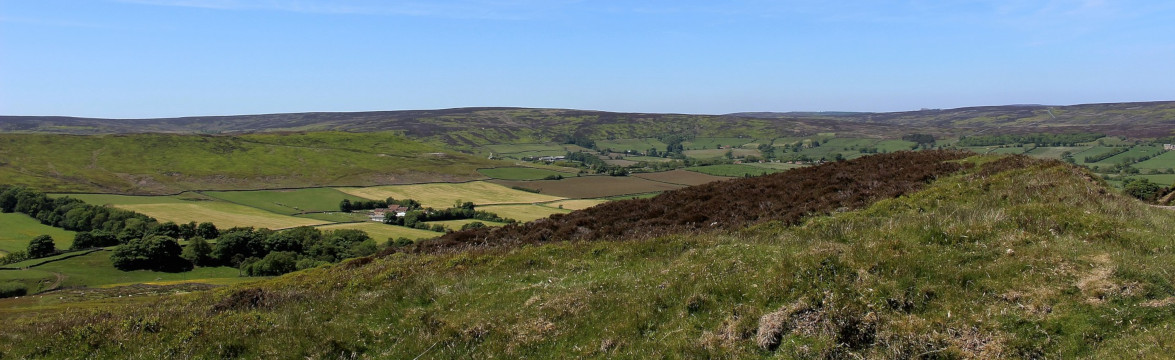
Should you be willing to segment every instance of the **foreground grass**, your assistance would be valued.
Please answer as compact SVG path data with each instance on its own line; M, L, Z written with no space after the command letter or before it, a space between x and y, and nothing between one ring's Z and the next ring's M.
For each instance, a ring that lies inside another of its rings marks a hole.
M920 192L790 227L769 223L736 232L672 236L647 240L561 243L490 251L421 255L402 254L305 271L248 286L140 300L123 305L10 314L0 321L0 351L12 357L146 357L375 358L602 357L645 358L670 356L696 358L796 357L867 358L1049 358L1164 357L1175 347L1175 333L1163 330L1175 322L1175 285L1169 275L1175 268L1170 232L1175 231L1175 214L1110 194L1088 174L1055 162L991 175L981 167L936 182Z

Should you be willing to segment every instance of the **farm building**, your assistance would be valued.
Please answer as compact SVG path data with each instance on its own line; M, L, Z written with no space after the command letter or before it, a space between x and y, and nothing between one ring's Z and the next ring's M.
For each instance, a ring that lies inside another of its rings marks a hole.
M370 216L371 221L383 222L386 218L387 214L392 214L397 217L403 217L409 209L407 207L396 205L392 205L386 208L375 209L371 211Z

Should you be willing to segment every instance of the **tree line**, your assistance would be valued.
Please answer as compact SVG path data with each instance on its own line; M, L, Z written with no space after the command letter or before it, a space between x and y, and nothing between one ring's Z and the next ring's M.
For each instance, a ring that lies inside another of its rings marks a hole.
M1065 134L1037 133L1035 134L1024 134L1016 135L1012 134L1002 135L984 135L962 136L956 144L959 146L986 146L1020 144L1034 144L1038 146L1075 146L1078 144L1092 142L1104 137L1106 134L1098 133L1073 133Z
M399 200L389 197L384 200L368 200L370 201L358 200L354 201L347 199L343 199L340 203L340 211L345 212L349 212L357 210L369 210L381 208L386 208L392 205L397 205L406 207L410 210L417 210L421 208L421 203L412 199Z
M279 231L241 227L221 231L211 222L179 224L159 221L146 215L126 210L88 204L70 197L51 198L43 193L20 186L0 185L0 210L6 213L19 212L39 220L42 224L77 231L71 250L118 245L110 257L115 268L126 271L141 269L174 272L188 271L197 266L237 266L245 275L256 276L274 275L375 253L379 248L373 239L362 230L346 229L323 231L309 226ZM26 251L12 253L2 259L6 263L57 254L52 237L43 235L32 239ZM178 240L187 240L187 246L181 246Z

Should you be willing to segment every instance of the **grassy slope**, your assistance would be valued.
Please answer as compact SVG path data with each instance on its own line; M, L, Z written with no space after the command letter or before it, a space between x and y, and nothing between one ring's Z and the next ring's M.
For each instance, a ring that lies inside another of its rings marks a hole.
M75 232L43 225L35 219L24 214L14 213L0 213L0 256L15 251L27 249L29 242L34 238L41 235L50 235L58 249L67 249L72 243Z
M300 134L261 134L233 136L208 136L159 134L84 136L34 134L0 134L0 183L27 185L44 191L69 192L105 192L150 194L171 193L193 189L237 189L405 183L427 178L451 180L477 178L476 168L495 166L497 162L447 152L438 147L390 133L351 134L347 133L320 132Z
M396 255L363 265L310 270L262 283L260 294L237 288L160 298L147 304L94 310L60 310L0 319L0 350L11 355L37 354L53 357L215 357L233 355L260 357L332 357L358 355L384 358L497 356L550 358L591 356L645 358L673 354L685 357L823 357L906 358L929 354L944 357L1163 357L1175 347L1175 334L1162 330L1175 322L1175 289L1169 276L1175 262L1168 234L1175 229L1175 214L1111 195L1085 173L1054 163L996 174L969 173L939 180L923 191L857 211L816 218L794 228L768 224L732 233L664 237L648 241L559 243L483 253L450 253L438 255ZM779 343L777 350L764 350L755 343L761 339Z

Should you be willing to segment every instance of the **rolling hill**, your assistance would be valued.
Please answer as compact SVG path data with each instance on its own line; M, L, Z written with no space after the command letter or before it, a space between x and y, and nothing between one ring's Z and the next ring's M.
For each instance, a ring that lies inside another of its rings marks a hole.
M702 231L692 226L668 226L665 233L576 238L577 229L539 242L517 242L494 232L480 232L460 246L413 245L388 254L300 272L252 284L190 293L84 299L67 290L44 297L21 298L25 306L5 306L0 322L0 352L12 357L322 358L587 357L650 358L669 354L692 358L1047 358L1164 357L1175 347L1175 334L1165 330L1175 322L1174 254L1168 234L1175 230L1175 213L1116 195L1087 171L1063 163L1016 156L970 156L925 152L875 156L811 168L808 182L786 186L786 173L681 190L609 208L553 218L551 222L582 227L589 233L626 218L681 224L668 212L653 215L643 210L675 204L676 197L711 198L685 215L759 214L753 219ZM836 187L844 179L869 182L862 189L896 189L807 209L794 219L777 210L759 211L765 200L778 200L799 208L820 203L794 193L866 194ZM870 178L874 168L904 163L914 173L926 168L925 176ZM732 188L756 189L750 202Z

